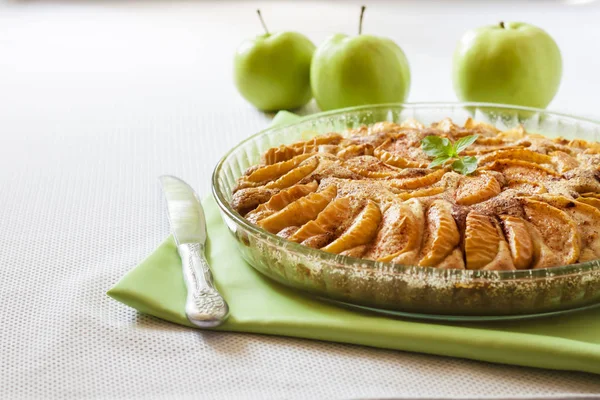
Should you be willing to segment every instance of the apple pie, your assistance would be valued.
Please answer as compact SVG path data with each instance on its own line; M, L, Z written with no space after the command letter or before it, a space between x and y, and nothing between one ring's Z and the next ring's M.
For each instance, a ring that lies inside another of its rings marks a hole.
M249 168L237 182L231 201L233 208L250 222L271 233L297 243L331 253L386 262L429 267L478 270L538 269L582 262L600 258L600 143L553 138L526 132L523 127L502 131L490 125L469 119L461 127L447 119L427 127L414 120L408 120L401 124L382 122L341 133L328 133L302 142L271 148L263 154L260 163ZM445 137L447 143L452 143L476 134L476 140L454 157L476 157L476 169L467 175L456 170L451 161L430 167L432 159L423 149L423 139L429 136Z

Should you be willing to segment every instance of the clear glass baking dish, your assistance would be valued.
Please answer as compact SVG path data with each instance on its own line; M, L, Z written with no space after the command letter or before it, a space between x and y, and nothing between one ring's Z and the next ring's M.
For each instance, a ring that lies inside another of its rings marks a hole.
M401 122L411 117L427 125L449 117L456 123L463 124L468 117L491 124L501 129L509 129L521 123L528 132L568 138L580 138L590 141L600 141L600 123L582 118L537 109L478 103L422 103L418 104L392 104L357 107L312 115L290 125L267 129L241 142L227 153L216 166L212 177L213 193L223 218L234 237L245 260L261 273L285 285L308 292L319 297L389 313L410 313L442 316L517 316L542 314L587 307L600 301L600 260L545 269L509 271L480 271L441 269L393 264L332 254L291 242L263 230L247 221L230 207L231 193L237 179L249 167L257 163L262 153L272 147L307 139L307 135L340 132L381 121Z

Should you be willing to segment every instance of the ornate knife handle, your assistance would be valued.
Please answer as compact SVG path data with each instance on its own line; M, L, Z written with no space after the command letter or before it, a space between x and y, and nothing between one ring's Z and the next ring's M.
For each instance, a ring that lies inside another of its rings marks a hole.
M204 246L198 243L187 243L178 245L179 254L182 260L184 280L187 288L187 292L186 305L185 309L188 320L195 325L202 328L216 327L222 323L227 317L229 310L228 306L223 298L218 292L214 286L210 269L204 254Z

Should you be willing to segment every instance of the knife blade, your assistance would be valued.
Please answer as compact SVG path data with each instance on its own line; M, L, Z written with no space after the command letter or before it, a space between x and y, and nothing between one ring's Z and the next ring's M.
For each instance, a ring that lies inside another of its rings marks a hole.
M159 177L167 203L168 214L171 231L176 241L178 252L182 261L182 269L187 292L185 310L188 320L193 324L199 327L205 328L218 326L225 321L229 312L228 306L224 299L214 286L211 270L205 256L205 245L207 237L206 224L203 209L196 193L185 181L173 176L166 175Z

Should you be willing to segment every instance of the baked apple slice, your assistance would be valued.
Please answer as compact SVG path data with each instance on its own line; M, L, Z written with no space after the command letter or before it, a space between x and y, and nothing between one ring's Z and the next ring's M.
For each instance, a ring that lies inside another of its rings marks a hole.
M559 173L562 174L575 168L579 167L579 162L575 158L568 154L562 151L555 151L550 154L552 163Z
M600 210L600 198L588 197L579 197L578 196L577 201L594 207L599 210Z
M433 187L410 191L398 193L398 198L403 201L413 198L425 197L437 195L443 193L445 190L445 188L441 186L436 186L438 187Z
M271 148L262 155L261 161L263 164L268 165L274 164L280 162L286 161L292 158L297 155L296 151L292 148L285 145L281 145L277 147Z
M426 235L422 252L423 256L419 262L419 266L435 266L447 257L460 242L460 235L455 221L451 213L452 205L448 202L444 200L437 200L432 203L427 212L426 221Z
M376 234L381 220L381 212L378 206L373 201L369 201L350 227L339 237L331 243L320 249L331 253L340 253L344 251L370 242Z
M380 228L373 242L371 249L367 253L369 258L384 262L397 262L407 264L413 264L417 263L424 230L425 219L422 204L417 200L413 199L402 203L394 203L387 208L384 212Z
M581 196L584 197L589 198L593 198L600 199L600 193L590 192L585 192L587 193L582 193Z
M516 269L526 269L532 264L534 253L534 245L528 229L526 221L518 217L506 215L499 216L502 221L504 230L503 230L509 247L513 263Z
M456 247L444 260L437 265L437 268L446 269L465 269L465 264L462 251L460 247Z
M540 197L543 201L561 210L567 214L572 218L579 230L581 243L581 253L578 259L579 263L600 258L600 234L597 229L600 225L600 211L591 205L587 204L561 196L545 194Z
M310 194L291 203L281 210L259 221L258 225L264 229L272 233L276 233L289 226L302 226L307 222L316 218L318 215L335 197L337 193L337 188L333 185L331 185L320 192Z
M368 155L373 155L374 150L372 145L368 143L364 143L358 144L349 145L338 151L336 155L339 159L344 160L350 159L356 157Z
M264 218L281 210L293 202L317 190L318 186L318 182L314 181L304 185L295 185L274 195L265 203L261 204L256 208L245 216L251 222L255 223L259 220Z
M288 239L297 242L302 242L310 237L328 233L334 233L336 229L342 222L351 217L351 206L349 198L345 197L341 198L338 198L328 204L322 212L318 215L316 219L310 221L305 224Z
M374 150L374 156L376 157L386 164L396 167L401 168L426 168L429 163L420 162L408 159L403 157L398 154L394 154L378 147L378 148ZM382 146L388 144L384 142Z
M307 153L316 151L317 147L323 145L336 145L340 143L343 138L339 133L329 133L329 134L317 136L311 139L305 141L299 142L290 145L288 146L292 148L298 152Z
M466 257L466 268L472 270L477 270L482 269L496 258L499 250L499 244L502 239L498 232L495 225L492 221L489 216L472 211L467 215L464 241L464 245Z
M456 203L462 205L471 205L485 201L498 195L501 191L501 186L497 179L489 174L481 173L477 176L473 177L466 177L462 179L456 192Z
M527 149L512 148L514 149L504 149L495 151L487 154L479 158L478 163L480 165L484 165L497 160L517 160L539 164L550 164L552 160L550 156Z
M317 168L319 161L317 157L313 157L305 161L295 168L291 170L276 180L269 183L264 186L269 189L273 188L282 189L289 187L295 184L307 176Z
M538 164L526 161L507 159L494 160L491 164L482 167L485 169L495 170L503 173L507 179L522 179L534 181L537 181L541 179L545 179L549 176L553 176L558 177L560 174L550 169Z
M411 178L401 179L395 179L390 181L390 185L398 189L416 189L432 185L436 183L441 180L444 175L447 171L446 169L442 168L423 176Z
M254 183L260 183L268 181L273 181L295 168L302 162L312 156L309 154L302 154L289 160L265 166L256 170L244 179L247 181Z
M533 242L536 247L536 256L533 268L543 268L553 266L571 264L576 262L580 256L581 244L580 234L575 223L572 218L563 211L543 201L536 200L529 198L520 198L526 216L528 221L536 229L531 232ZM539 239L536 239L536 232L539 233Z

